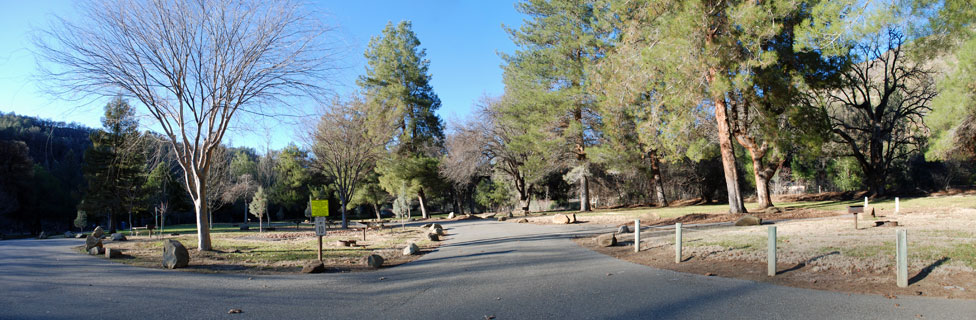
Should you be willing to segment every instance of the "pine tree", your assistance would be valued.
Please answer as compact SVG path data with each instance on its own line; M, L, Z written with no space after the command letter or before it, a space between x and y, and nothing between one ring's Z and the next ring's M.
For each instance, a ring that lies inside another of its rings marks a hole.
M84 168L85 176L88 181L88 189L85 196L84 210L107 215L110 232L115 232L120 214L131 211L141 198L141 192L145 179L145 158L140 149L138 123L133 108L122 97L118 97L105 106L105 115L102 119L104 129L96 131L91 134L92 147L86 151Z
M367 61L366 74L357 79L357 84L364 90L370 105L374 106L373 115L389 117L388 123L378 125L389 125L397 129L391 138L396 144L388 161L380 162L380 171L385 172L383 180L390 181L383 186L389 193L397 193L402 183L415 182L411 189L416 192L424 219L428 217L427 208L427 192L436 187L424 182L439 179L436 165L426 166L398 165L399 162L407 161L423 163L436 162L443 148L444 135L442 122L435 112L442 104L430 85L429 61L426 57L426 50L422 49L409 21L403 21L398 24L388 23L380 36L372 38L364 55ZM411 171L406 169L421 169Z

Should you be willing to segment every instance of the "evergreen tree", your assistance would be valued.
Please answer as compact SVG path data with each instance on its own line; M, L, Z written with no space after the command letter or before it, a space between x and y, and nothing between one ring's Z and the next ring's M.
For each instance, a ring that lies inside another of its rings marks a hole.
M122 97L117 97L105 106L105 116L101 119L104 129L91 133L92 147L85 152L85 176L88 181L88 189L85 195L84 211L107 215L110 232L116 232L119 215L132 210L140 196L139 189L143 186L145 177L145 159L138 149L140 134L137 129L138 123L133 108Z
M363 89L371 105L375 106L374 115L388 117L388 123L384 124L396 128L391 138L395 145L391 151L390 161L379 162L384 178L388 183L383 185L389 193L397 193L402 183L410 183L418 198L423 217L427 217L427 193L434 186L418 183L439 179L437 166L414 166L397 164L403 161L412 161L424 163L434 162L442 151L444 135L442 122L435 112L440 106L440 101L430 85L429 62L426 57L426 50L422 49L409 21L403 21L398 24L388 23L380 36L372 38L364 55L367 61L366 74L357 79L357 84ZM418 171L402 171L407 169L422 169Z
M590 70L603 55L610 43L612 34L598 18L601 12L607 9L606 2L590 0L527 0L517 4L517 10L531 17L518 29L507 29L519 49L512 55L503 56L506 62L506 88L512 91L513 97L537 114L525 119L535 121L534 126L541 129L550 129L556 138L562 139L566 146L566 154L574 158L572 164L578 172L587 172L590 161L587 155L588 146L594 144L599 117L594 112L595 97L587 91L593 81ZM578 180L580 211L590 211L589 174L582 174Z

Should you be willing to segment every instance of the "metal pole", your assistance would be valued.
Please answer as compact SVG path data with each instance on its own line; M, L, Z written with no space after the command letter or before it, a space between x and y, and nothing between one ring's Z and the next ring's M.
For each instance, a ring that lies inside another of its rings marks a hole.
M675 223L675 263L680 263L682 256L682 223Z
M634 251L639 253L640 249L640 221L639 219L635 219L634 236Z
M904 288L908 286L908 270L907 272L908 265L907 242L907 230L902 229L896 231L896 237L897 251L896 255L897 263L897 286Z
M776 254L776 226L768 226L768 246L767 259L768 263L767 270L767 276L776 276L776 263L777 259Z

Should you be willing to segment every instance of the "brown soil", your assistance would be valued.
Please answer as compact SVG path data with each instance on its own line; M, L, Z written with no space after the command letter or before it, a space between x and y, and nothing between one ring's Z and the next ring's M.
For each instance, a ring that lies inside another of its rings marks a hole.
M642 225L649 226L672 225L675 223L692 224L721 223L719 222L735 222L747 214L707 214L695 213L673 218L651 220L644 223L642 220ZM767 221L826 217L843 215L842 212L818 210L812 209L802 209L784 208L781 212L769 211L747 213Z
M976 223L976 209L959 209L940 212L914 212L882 218L899 221L900 227L909 230L909 286L903 289L896 286L893 248L894 228L882 227L868 227L873 223L863 223L861 229L855 230L850 215L803 221L784 221L776 223L779 235L777 276L766 276L765 226L743 227L724 227L699 230L688 228L684 233L683 261L676 264L672 230L642 232L642 252L633 252L633 234L618 235L619 245L607 248L596 245L595 236L574 239L579 245L616 258L653 267L688 273L760 281L786 286L867 294L879 294L893 299L899 296L926 296L967 299L976 299L976 271L972 269L975 250L973 227Z

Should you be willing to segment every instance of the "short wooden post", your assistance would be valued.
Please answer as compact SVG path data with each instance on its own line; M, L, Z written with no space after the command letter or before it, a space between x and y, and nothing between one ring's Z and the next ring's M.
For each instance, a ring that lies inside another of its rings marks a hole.
M869 204L868 199L868 197L864 197L864 206L865 210L866 210Z
M634 252L639 252L640 250L640 221L639 219L635 219L634 236Z
M768 237L767 268L767 276L776 276L776 264L777 260L776 253L776 226L768 226Z
M907 235L907 230L901 229L896 231L896 245L897 283L898 287L904 288L908 286L908 270Z
M322 255L322 236L318 236L318 260L321 262L323 260Z
M897 215L900 211L900 202L899 197L896 197L895 200L895 212Z
M676 223L675 226L675 263L680 263L682 256L682 223Z

